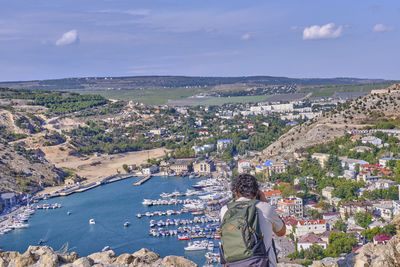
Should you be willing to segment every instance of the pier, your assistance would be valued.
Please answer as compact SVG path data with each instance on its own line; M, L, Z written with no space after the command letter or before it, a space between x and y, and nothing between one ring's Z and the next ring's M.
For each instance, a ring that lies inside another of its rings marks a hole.
M145 177L144 177L138 181L133 184L134 186L138 186L146 182L150 179L151 179L151 177L153 176L149 175Z

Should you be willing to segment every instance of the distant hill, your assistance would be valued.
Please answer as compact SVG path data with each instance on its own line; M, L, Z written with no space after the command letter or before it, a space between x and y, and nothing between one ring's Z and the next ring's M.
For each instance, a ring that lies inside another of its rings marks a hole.
M339 106L335 109L324 114L315 120L311 120L301 125L295 126L263 151L262 159L279 159L277 158L289 159L293 158L295 152L300 151L312 146L329 142L335 138L345 135L348 131L366 128L368 126L375 126L379 128L388 126L393 127L400 128L400 84L395 84L385 89L372 91L372 93L355 99Z
M80 90L84 89L91 90L115 90L142 89L160 87L168 87L172 88L179 87L205 87L229 84L247 84L270 85L295 84L300 85L313 85L336 84L348 84L371 83L382 82L385 80L377 79L339 78L292 78L284 77L262 76L226 77L199 77L177 76L134 76L132 77L100 77L72 78L45 80L25 81L1 82L0 87L20 88L31 89L62 90Z

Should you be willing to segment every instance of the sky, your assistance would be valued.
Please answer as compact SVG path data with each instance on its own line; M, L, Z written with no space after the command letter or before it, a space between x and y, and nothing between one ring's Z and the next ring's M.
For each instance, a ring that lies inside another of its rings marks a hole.
M306 78L343 77L400 79L400 0L271 0L267 1L255 0L45 0L0 0L0 81L9 81L101 76L185 75L190 76L242 76L261 75Z

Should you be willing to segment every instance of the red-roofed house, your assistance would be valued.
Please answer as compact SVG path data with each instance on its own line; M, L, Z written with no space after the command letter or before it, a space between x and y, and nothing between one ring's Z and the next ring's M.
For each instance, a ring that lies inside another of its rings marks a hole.
M271 204L272 205L276 206L279 200L282 199L282 192L281 194L280 190L270 190L268 191L264 191L264 194L267 200L267 202Z
M306 235L310 233L319 234L325 233L327 229L326 224L326 220L322 219L319 219L315 220L306 220L298 221L298 223L296 226L295 236L300 237Z
M300 238L297 244L297 248L299 252L302 248L304 250L309 248L314 244L321 246L324 249L328 248L327 247L327 243L324 241L318 236L314 234L308 234Z
M250 123L247 124L248 129L252 129L256 126L254 124Z
M373 237L373 243L376 244L386 244L391 238L392 237L384 234L379 234L381 235L377 235Z
M298 221L295 219L291 217L282 217L283 222L285 223L286 229L286 235L290 235L290 233L292 233L295 226L297 225Z

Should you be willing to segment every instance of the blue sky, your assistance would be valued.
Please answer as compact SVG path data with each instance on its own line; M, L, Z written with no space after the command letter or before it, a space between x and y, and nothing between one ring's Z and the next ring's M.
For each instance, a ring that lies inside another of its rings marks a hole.
M263 75L297 77L348 77L400 79L400 1L396 0L278 0L274 1L246 0L141 0L56 0L0 0L0 81L4 81L94 76L179 75L202 76L232 76Z

